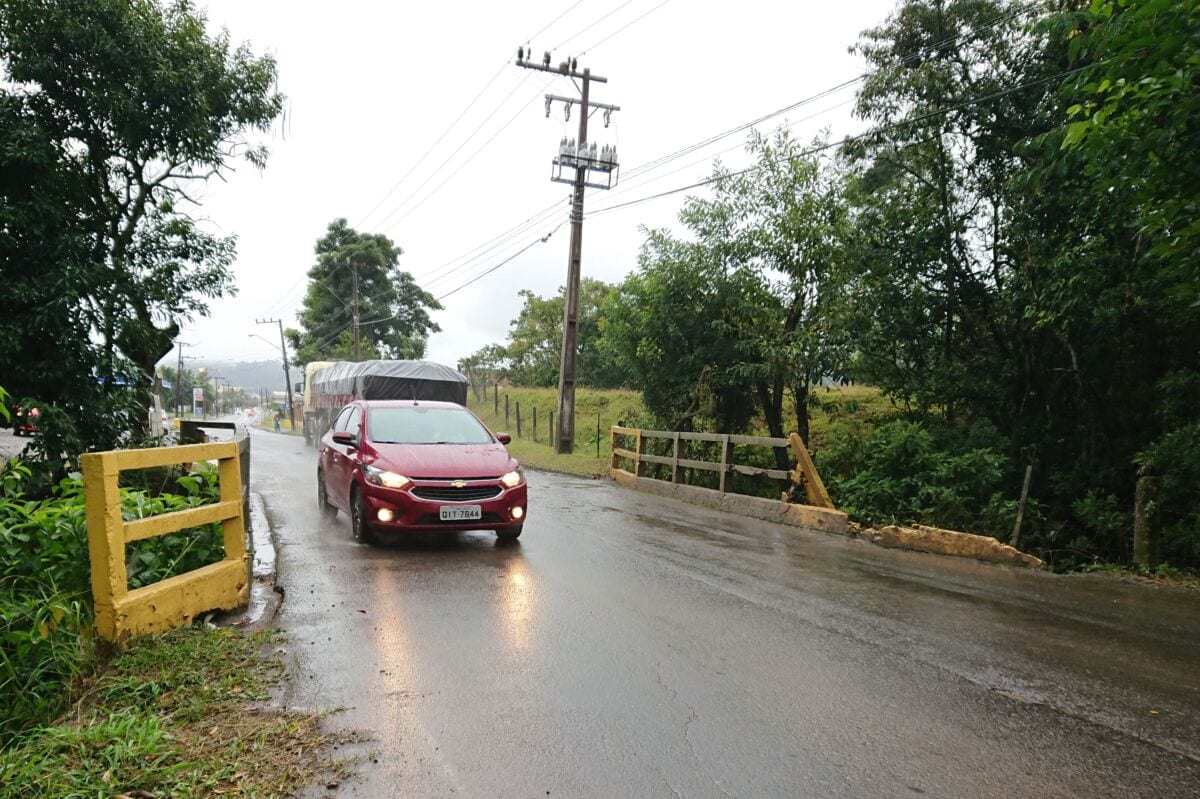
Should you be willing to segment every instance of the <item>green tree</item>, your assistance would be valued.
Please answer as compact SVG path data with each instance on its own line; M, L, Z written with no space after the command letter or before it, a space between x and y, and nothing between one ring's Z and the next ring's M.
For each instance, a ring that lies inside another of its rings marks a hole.
M643 247L638 274L628 279L611 305L603 345L615 350L636 384L646 393L648 407L669 423L692 424L697 413L712 419L720 430L738 432L749 422L756 404L772 436L785 436L784 410L788 396L794 401L796 430L808 440L808 392L814 383L838 375L849 352L839 316L846 215L840 174L820 152L828 146L821 140L806 149L783 129L770 137L753 133L747 148L757 161L754 167L734 174L719 164L715 167L712 199L689 198L679 216L692 240L682 242L663 232L651 233ZM780 468L786 467L786 453L777 452Z
M560 287L557 295L543 299L527 289L519 291L524 303L516 319L512 320L506 350L509 378L519 385L542 386L556 386L558 381L562 342L565 288ZM604 350L598 346L607 305L617 287L596 279L582 278L580 286L579 309L577 335L577 370L576 379L579 384L597 387L614 387L622 384L623 376Z
M164 6L148 0L0 0L0 112L5 122L0 170L30 177L28 185L3 181L6 223L0 227L0 276L26 290L13 300L21 304L53 295L36 313L4 314L0 368L6 375L30 375L28 386L14 384L14 390L33 389L42 399L68 407L84 446L112 446L140 414L114 413L115 406L144 407L155 363L167 352L182 320L207 311L207 300L232 291L233 240L208 234L186 213L196 188L242 159L261 167L267 153L247 136L267 129L281 109L273 59L254 56L246 46L233 48L226 33L207 37L203 16L187 1ZM137 381L139 393L111 389L119 377Z
M872 126L844 148L855 174L851 189L858 273L849 293L859 311L856 334L859 374L923 413L936 409L951 419L961 409L986 401L993 387L979 377L999 369L993 357L1004 332L994 324L994 294L1003 281L1004 188L1015 166L1013 147L1025 134L1020 124L1029 101L1023 92L1005 93L1025 77L1026 51L1022 46L1023 9L988 0L907 0L879 27L864 32L856 48L872 68L858 93L855 112Z
M498 344L489 344L469 356L459 360L457 366L458 370L468 377L471 387L475 394L477 399L481 398L482 392L490 384L494 384L503 376L507 374L508 353L505 347Z
M745 427L754 411L753 387L734 372L741 332L751 329L762 305L763 288L756 273L714 259L709 249L699 243L680 240L665 230L647 231L640 253L638 269L627 278L609 301L600 347L625 369L629 384L642 391L645 406L669 430L701 429L709 424L720 430L737 432Z
M309 270L309 285L299 317L300 328L286 331L299 366L314 360L355 360L353 337L355 302L357 296L361 358L420 359L424 354L429 333L441 331L428 312L442 308L435 298L417 285L411 274L399 268L401 250L386 235L355 232L342 217L334 221L315 246L316 262Z
M842 177L824 153L829 143L819 138L806 149L783 128L770 137L754 131L746 148L756 159L755 167L733 175L718 165L712 201L691 200L680 217L715 259L749 271L757 278L755 311L746 327L732 331L738 342L733 372L751 382L770 435L785 436L784 406L788 395L793 401L796 432L809 441L809 390L820 381L841 376L849 352L841 318L846 222ZM780 468L786 459L780 451Z

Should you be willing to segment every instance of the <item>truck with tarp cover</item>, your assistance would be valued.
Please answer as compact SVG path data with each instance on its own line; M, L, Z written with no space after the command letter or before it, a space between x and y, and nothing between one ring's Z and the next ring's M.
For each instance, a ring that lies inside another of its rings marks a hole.
M468 379L454 368L428 361L406 360L371 360L359 362L334 362L306 373L304 427L306 443L313 444L328 430L338 410L354 399L370 400L403 399L453 402L465 406L467 399Z

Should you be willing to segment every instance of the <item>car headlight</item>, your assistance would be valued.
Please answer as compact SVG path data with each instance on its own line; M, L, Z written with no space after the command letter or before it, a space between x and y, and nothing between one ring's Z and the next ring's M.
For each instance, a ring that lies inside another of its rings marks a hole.
M520 472L516 470L509 472L500 477L501 484L507 488L513 488L520 484L522 480L522 476Z
M389 471L384 470L372 465L364 465L363 469L365 479L370 483L393 489L402 489L412 481L405 476Z

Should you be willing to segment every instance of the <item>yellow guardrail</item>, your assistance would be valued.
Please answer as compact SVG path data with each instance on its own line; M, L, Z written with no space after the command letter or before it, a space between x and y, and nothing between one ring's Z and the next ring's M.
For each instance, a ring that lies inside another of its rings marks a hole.
M248 604L249 579L239 455L249 442L244 437L238 441L83 454L82 461L96 634L117 644L134 637L188 624L197 614L211 610L230 610ZM218 460L219 502L128 522L123 521L118 482L122 470L158 467L213 459ZM129 590L125 554L128 543L214 522L223 523L224 560L141 588Z

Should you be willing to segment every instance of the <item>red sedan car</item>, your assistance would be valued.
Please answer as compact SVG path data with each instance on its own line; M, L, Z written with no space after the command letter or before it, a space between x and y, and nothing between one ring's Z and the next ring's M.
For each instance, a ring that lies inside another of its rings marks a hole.
M521 533L527 509L527 485L516 460L510 457L504 445L512 439L506 434L493 435L471 411L452 402L359 400L344 407L320 441L318 453L318 503L322 513L331 518L340 510L349 515L355 539L373 544L381 534L456 530L493 529L501 539L516 539Z

